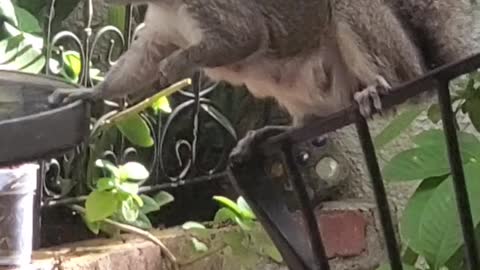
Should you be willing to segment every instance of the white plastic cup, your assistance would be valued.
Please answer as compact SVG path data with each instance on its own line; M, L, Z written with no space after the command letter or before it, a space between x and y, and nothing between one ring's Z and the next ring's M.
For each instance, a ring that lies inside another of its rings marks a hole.
M26 267L31 263L33 232L33 203L37 182L37 173L39 166L36 164L24 164L17 166L4 168L0 168L0 266L15 266Z

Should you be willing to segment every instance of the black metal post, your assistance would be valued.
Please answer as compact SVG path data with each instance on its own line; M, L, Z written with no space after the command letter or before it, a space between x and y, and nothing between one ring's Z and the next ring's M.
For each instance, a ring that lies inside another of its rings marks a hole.
M383 230L384 237L392 270L401 270L403 269L399 250L390 210L388 201L380 169L372 140L366 120L358 114L358 118L356 122L356 128L364 155L366 163L370 176L377 205L379 211L379 215Z
M457 205L460 217L463 235L465 243L465 249L467 264L470 270L476 270L480 269L477 244L475 234L473 220L471 213L471 209L466 185L464 173L455 126L455 116L452 110L451 103L451 99L449 91L449 81L440 81L438 87L438 97L441 110L442 120L447 146L448 154L456 197Z
M284 144L283 151L285 160L290 173L292 185L300 205L300 211L305 222L305 226L309 237L308 237L316 269L321 270L330 270L328 259L325 252L322 239L316 217L302 178L298 169L298 166L295 160L292 144Z

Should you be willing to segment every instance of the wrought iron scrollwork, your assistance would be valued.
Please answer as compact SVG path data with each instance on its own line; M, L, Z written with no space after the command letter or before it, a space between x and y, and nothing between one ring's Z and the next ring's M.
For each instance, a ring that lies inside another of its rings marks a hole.
M203 179L216 179L215 174L223 175L223 171L230 149L238 138L233 126L215 103L207 96L213 91L222 88L222 84L208 82L199 72L193 78L193 86L172 96L172 100L178 101L169 115L141 113L141 116L149 126L155 143L150 152L149 160L145 161L147 166L151 173L151 178L143 183L141 190L150 190L171 185L175 186ZM134 6L126 6L126 24L124 32L112 25L106 25L96 30L92 29L92 19L95 11L93 0L85 1L84 24L83 33L79 34L64 30L57 33L52 33L52 24L55 14L56 0L51 0L46 37L47 74L61 76L60 71L64 65L63 56L67 50L65 46L72 46L79 56L81 64L81 71L77 83L82 86L89 87L95 84L90 73L91 63L100 46L107 42L106 56L103 62L109 67L114 65L120 54L116 55L119 50L122 54L128 47L136 33L143 27L142 23L135 22L133 14ZM92 183L86 183L85 173L73 175L73 170L83 170L77 166L85 166L84 155L89 150L87 145L81 145L67 155L55 159L48 163L47 175L43 187L43 207L73 203L83 200ZM120 143L112 142L100 156L118 164L139 158L139 149L128 144L124 138L120 138ZM199 156L199 149L205 149L210 146L203 146L199 139L205 121L216 127L223 138L216 141L229 141L222 146L214 145L215 158ZM177 131L181 130L185 133L187 128L189 136L184 136ZM191 122L187 125L182 120L186 117ZM133 28L134 23L138 25ZM208 166L203 166L206 162Z

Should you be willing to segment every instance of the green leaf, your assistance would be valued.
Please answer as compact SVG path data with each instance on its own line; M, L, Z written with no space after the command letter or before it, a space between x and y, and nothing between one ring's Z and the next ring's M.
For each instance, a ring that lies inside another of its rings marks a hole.
M86 209L86 219L90 222L100 221L105 219L112 215L117 209L118 203L114 194L110 192L104 191L94 191L88 195L85 205Z
M104 191L109 190L115 187L115 183L114 179L106 177L98 179L96 187L97 186L97 191Z
M253 244L261 255L267 256L273 260L278 263L282 263L283 259L280 253L270 238L261 225L258 222L254 228L253 228L251 233L251 237Z
M235 217L235 219L234 221L245 231L249 231L253 229L255 225L255 222L253 220L247 219L243 219L239 217Z
M65 66L64 66L66 74L73 82L78 82L79 77L82 69L82 65L80 55L78 52L74 51L65 51L62 56Z
M437 123L441 120L441 114L440 109L438 104L434 104L430 106L428 110L427 115L431 122L436 124Z
M126 221L131 222L135 221L139 215L139 209L132 198L128 198L128 199L122 202L121 207L121 212L122 216Z
M187 221L189 222L185 222L182 226L182 229L186 230L195 229L206 229L204 225L200 223L191 221Z
M416 108L408 110L400 114L394 119L375 137L374 141L375 147L379 149L386 145L390 142L397 137L408 128L415 119L424 111L424 107Z
M99 222L90 222L86 221L85 223L86 223L88 229L95 234L96 234L97 236L100 231L101 223Z
M146 230L154 228L153 227L150 221L146 215L145 213L140 212L136 220L130 223L130 225Z
M153 146L154 142L150 132L150 130L147 124L143 118L141 118L139 114L133 114L126 117L116 124L117 127L126 138L133 144L143 147L149 147Z
M413 140L414 143L419 146L438 146L445 145L446 141L445 140L445 135L441 129L430 129L419 134L414 137ZM475 138L475 136L468 133L461 132L457 132L460 144L465 144L476 143L480 142Z
M14 9L18 22L18 29L22 31L22 32L33 33L42 33L42 29L37 19L28 11L27 10L17 6L15 6Z
M161 111L165 112L166 113L171 113L172 111L168 100L166 96L162 96L155 101L153 102L152 107L157 114Z
M241 243L244 241L245 237L243 233L239 231L230 231L226 233L225 233L222 239L225 243L226 244L231 247L233 253L237 255L240 255L248 252L247 248Z
M21 32L9 38L0 41L0 69L5 70L16 70L28 73L39 73L43 68L45 64L45 58L42 53L41 46L38 48L31 44L28 38L28 34L22 34Z
M99 167L100 168L105 169L111 173L113 177L118 178L119 178L119 173L120 175L118 168L114 164L107 160L97 159L95 162L95 166Z
M444 149L436 147L419 147L415 148L409 149L398 154L391 159L386 165L383 170L384 172L385 180L390 181L408 181L419 180L431 177L449 174L450 170L447 155Z
M147 216L143 213L142 212L138 212L138 215L136 219L132 221L130 221L126 220L123 216L123 214L119 215L115 215L115 217L119 222L133 226L134 226L141 229L147 230L152 228L153 227L150 221Z
M174 197L170 194L169 193L164 191L160 191L154 196L154 200L158 203L159 207L162 207L174 201Z
M142 199L143 203L143 205L141 209L140 208L141 213L147 214L152 212L160 210L160 205L152 198L148 196L142 194L140 197Z
M242 196L239 196L237 200L237 205L241 212L243 217L249 219L255 219L255 216L253 212L245 200Z
M222 196L213 196L213 199L225 207L231 210L237 217L242 218L244 217L241 209L235 202L226 197Z
M18 23L15 11L15 8L11 0L0 0L0 17L2 20L6 20L10 22L12 24L16 26L18 26Z
M431 177L444 175L450 173L450 168L448 160L448 155L446 147L445 136L441 130L433 129L424 132L414 137L412 141L420 147L409 149L398 154L389 161L384 168L385 179L389 181L404 181L419 180ZM471 134L463 132L458 132L459 141L462 159L464 164L477 161L480 156L480 142Z
M136 194L133 194L131 195L134 200L138 206L138 207L142 208L140 207L143 207L144 204L143 201L140 196Z
M128 182L123 182L117 185L117 188L121 191L126 193L130 195L137 195L139 191L139 184L137 183L130 182L126 181Z
M423 193L421 198L415 198L421 201L420 205L411 205L408 207L423 207L421 218L415 215L403 217L406 219L417 219L415 220L407 220L402 222L403 226L411 226L407 228L403 228L404 237L408 237L409 241L409 245L413 250L421 255L437 269L445 264L463 244L463 239L461 231L451 176L449 177L436 188L434 188L433 194ZM472 215L475 227L480 223L480 197L476 196L480 193L480 166L475 163L468 163L464 168L467 188L472 209ZM413 209L406 213L416 212Z
M82 215L82 218L88 229L93 233L97 235L100 231L101 226L101 222L90 222L86 219L85 215Z
M473 160L480 158L480 141L472 134L465 132L457 131L457 136L459 143L460 149L464 163L470 162L474 162L477 160ZM446 142L445 135L443 131L439 129L433 129L422 132L413 138L413 142L420 146L431 147L446 148Z
M22 46L22 42L25 40L24 35L20 34L15 36L5 39L0 42L1 46L0 47L3 54L1 55L0 62L4 62L8 61L12 56L13 58L13 53L17 53L11 51L17 49L21 46ZM12 53L12 55L8 55L7 53Z
M465 107L464 107L473 125L477 131L480 131L480 96L476 95L471 97L467 99L465 103Z
M419 240L420 225L421 225L420 221L426 214L427 206L429 201L432 197L435 192L436 188L448 177L446 176L442 177L438 177L437 179L425 179L418 187L413 195L408 202L401 219L400 224L400 233L403 242L405 242L408 246L412 245L416 246L419 245L415 242Z
M119 166L120 175L120 179L123 180L129 179L132 180L144 180L148 178L149 176L149 172L145 167L145 166L137 162L127 162L126 164Z
M223 223L227 221L230 221L234 222L236 217L235 213L233 213L230 209L226 208L220 208L216 213L213 221L215 222L213 223L219 224Z
M193 246L195 250L195 251L200 252L204 252L208 251L208 248L206 244L200 241L194 237L191 237L191 239Z
M30 0L16 0L17 6L19 6L27 10L31 13L33 14L37 13L41 14L40 13L39 11L47 5L47 0L38 0L34 1Z
M245 237L243 233L236 231L231 231L224 234L222 238L226 244L230 247L233 256L233 261L238 261L242 270L247 269L251 270L258 269L258 263L261 258L260 257L251 246L247 246L245 245L248 239Z

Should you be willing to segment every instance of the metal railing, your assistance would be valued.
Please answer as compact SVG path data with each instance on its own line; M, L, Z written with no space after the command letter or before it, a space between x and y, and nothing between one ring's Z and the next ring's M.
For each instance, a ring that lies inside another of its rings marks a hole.
M326 270L330 269L312 206L307 195L305 185L299 172L300 166L292 147L297 143L312 139L351 124L355 125L372 184L389 259L392 270L402 270L401 258L382 176L367 122L359 113L358 108L355 104L350 107L301 128L291 130L268 139L260 146L259 154L241 164L230 165L229 170L230 179L252 208L281 253L290 269L299 270ZM436 90L442 118L449 159L465 246L466 263L470 270L480 269L477 244L475 237L473 220L465 180L455 125L455 118L452 108L449 87L450 81L462 75L473 71L480 67L480 53L463 60L443 66L431 71L419 78L395 87L390 93L382 98L382 105L386 109L404 102L408 99L426 91ZM293 188L292 194L296 197L306 228L306 232L299 227L285 200L285 184L274 181L264 168L266 158L281 159L286 166L288 173L289 183Z

